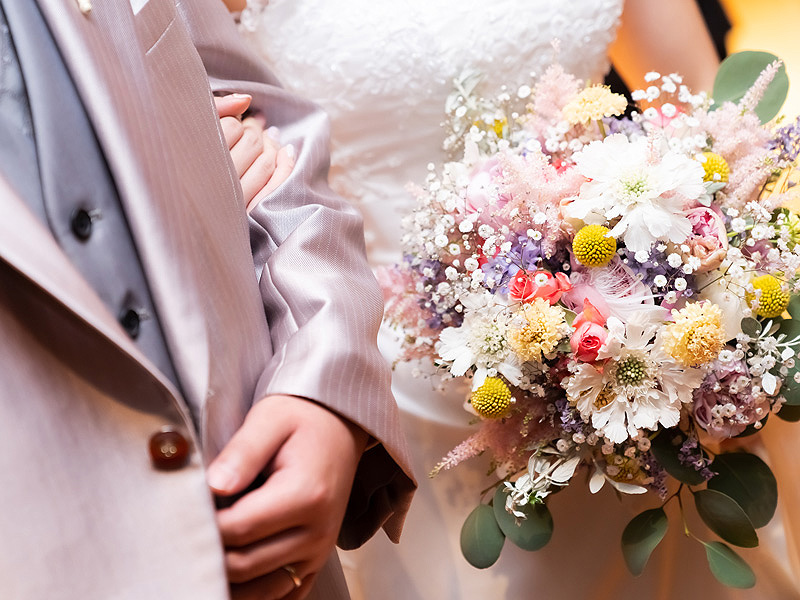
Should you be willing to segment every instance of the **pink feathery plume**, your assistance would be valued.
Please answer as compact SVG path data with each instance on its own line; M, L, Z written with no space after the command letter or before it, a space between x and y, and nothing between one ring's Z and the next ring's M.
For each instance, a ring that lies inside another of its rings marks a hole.
M738 105L740 109L750 112L754 111L757 106L763 97L768 87L775 77L784 63L780 60L775 60L763 70L757 79L741 100Z
M504 419L487 419L481 421L479 430L449 452L431 472L429 476L433 477L441 471L449 469L468 459L479 455L489 450L494 464L501 464L506 472L512 473L524 468L527 464L531 447L539 442L551 439L559 434L549 420L545 418L548 403L538 398L522 399L524 406L522 410L517 410Z
M582 88L582 82L564 70L560 64L553 64L546 69L535 86L534 93L534 98L530 106L532 117L527 123L526 128L538 134L543 134L547 127L561 120L561 112L563 108Z
M572 288L563 294L562 299L569 308L579 313L583 310L586 299L606 317L614 316L625 322L634 314L643 311L661 311L665 310L654 304L654 298L650 289L637 278L628 266L623 264L619 257L615 257L607 267L574 271L571 278Z
M515 210L524 221L522 229L538 229L542 234L542 248L546 256L551 256L566 235L561 226L562 222L559 206L562 200L577 194L585 178L573 168L560 173L542 153L531 153L525 156L501 155L502 177L500 183L501 193L511 199L501 210L501 217L510 220ZM546 217L545 223L534 224L530 218L536 213L543 213Z
M719 196L723 206L742 209L747 202L754 200L772 170L781 166L777 162L777 152L768 148L772 135L768 129L762 126L757 115L748 111L744 112L736 105L727 101L718 110L708 113L700 111L697 115L701 126L711 138L713 150L727 160L731 172L729 180Z

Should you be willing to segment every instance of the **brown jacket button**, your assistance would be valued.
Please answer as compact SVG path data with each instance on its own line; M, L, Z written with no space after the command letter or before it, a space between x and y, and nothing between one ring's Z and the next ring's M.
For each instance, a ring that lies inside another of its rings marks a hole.
M152 462L155 468L162 470L172 470L181 468L187 464L189 456L189 444L185 437L177 431L169 427L165 427L150 438L149 445L149 450Z

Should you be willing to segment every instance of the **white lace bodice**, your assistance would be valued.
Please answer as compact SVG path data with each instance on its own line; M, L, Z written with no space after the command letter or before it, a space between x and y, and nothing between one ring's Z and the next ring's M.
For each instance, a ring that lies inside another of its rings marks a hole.
M583 79L598 81L607 69L606 47L613 39L624 0L270 0L252 21L254 31L246 32L285 86L323 105L332 119L332 187L359 207L364 216L369 256L374 265L393 263L399 259L400 217L410 211L413 202L404 185L424 181L427 163L442 161L444 104L454 78L467 69L484 72L484 91L495 94L504 83L513 89L539 73L553 61L552 41L560 41L559 63ZM266 0L251 0L254 9Z

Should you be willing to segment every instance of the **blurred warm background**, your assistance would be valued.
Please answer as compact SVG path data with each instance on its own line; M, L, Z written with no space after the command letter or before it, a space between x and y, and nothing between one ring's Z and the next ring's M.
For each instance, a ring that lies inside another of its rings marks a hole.
M800 21L800 0L719 0L732 24L726 38L726 47L729 53L741 50L766 50L784 59L790 82L789 94L783 112L788 118L793 118L800 114L800 36L797 31Z

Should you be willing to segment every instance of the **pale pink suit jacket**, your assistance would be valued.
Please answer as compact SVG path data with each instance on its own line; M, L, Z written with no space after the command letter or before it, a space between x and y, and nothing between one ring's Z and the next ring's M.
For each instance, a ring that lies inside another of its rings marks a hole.
M220 0L93 0L91 12L82 15L75 0L38 0L92 121L120 195L182 389L178 391L138 349L23 200L0 178L0 474L0 598L11 600L116 599L222 600L228 596L221 545L203 469L238 428L251 405L268 394L293 394L314 400L365 428L374 441L361 459L339 543L354 548L381 527L396 541L414 486L389 386L390 374L374 343L382 309L381 296L365 260L360 217L326 188L328 128L326 117L312 105L283 91L268 71L244 47ZM252 93L254 106L298 149L297 163L289 180L246 217L237 176L221 133L211 91ZM182 429L194 444L189 466L171 473L153 469L148 453L148 438L166 424ZM333 568L316 586L313 598L341 598L344 592Z

